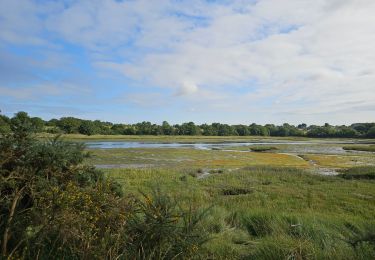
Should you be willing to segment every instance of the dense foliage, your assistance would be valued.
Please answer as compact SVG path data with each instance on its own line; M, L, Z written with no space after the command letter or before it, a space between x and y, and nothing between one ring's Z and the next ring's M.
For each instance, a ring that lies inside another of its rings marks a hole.
M358 137L375 138L375 123L358 123L347 126L334 126L327 124L321 126L301 124L297 126L291 125L286 123L279 126L271 124L261 125L254 124L248 125L232 125L217 123L197 125L192 122L172 125L165 121L160 125L147 122L132 124L115 124L108 122L85 120L72 117L65 117L58 119L52 119L48 121L44 121L40 118L34 116L30 121L35 127L38 132L45 132L54 133L94 135L94 134L109 135L113 134L120 135L185 135L224 136L302 136L328 138L333 137L348 137L353 138ZM11 119L3 115L0 115L0 132L9 132Z
M130 195L124 196L120 185L104 177L103 173L90 166L82 164L86 155L83 145L64 142L57 137L47 141L38 141L33 134L38 131L38 124L24 112L20 112L8 121L9 127L0 139L0 232L1 258L12 259L127 259L171 259L176 257L185 258L195 255L206 238L205 232L199 228L203 214L191 208L182 209L174 200L157 190L150 195Z

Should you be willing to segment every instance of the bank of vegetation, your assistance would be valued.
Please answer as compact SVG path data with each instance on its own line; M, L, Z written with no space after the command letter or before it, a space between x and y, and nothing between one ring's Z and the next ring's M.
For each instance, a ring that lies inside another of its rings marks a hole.
M375 145L351 145L349 146L344 146L343 148L344 150L355 151L360 151L371 152L375 152Z
M9 128L0 139L0 251L2 259L375 259L375 216L374 179L367 176L373 176L374 167L348 169L343 176L322 176L310 174L298 168L260 166L243 168L229 172L218 170L210 173L207 178L198 178L193 165L186 169L175 168L153 169L111 169L100 171L85 163L87 155L82 144L64 142L57 138L48 140L35 138L36 127L32 119L24 113L18 113L9 121Z
M281 137L290 136L301 136L325 138L375 138L375 123L359 123L348 126L342 125L338 126L334 126L327 123L323 126L300 124L296 126L288 124L278 125L271 124L261 125L256 124L244 125L232 125L217 123L196 125L192 122L172 125L165 121L161 125L144 122L133 124L116 124L109 122L87 120L71 117L63 117L59 119L53 119L46 121L38 117L32 117L31 121L36 128L36 131L56 134L60 134L107 135L185 135L196 136L200 135L207 136L277 136ZM9 131L10 118L0 114L0 129L3 131Z
M87 155L81 144L67 143L56 138L49 140L39 140L34 137L35 127L31 119L24 113L18 113L10 121L10 132L1 134L0 144L0 259L161 259L190 258L199 254L202 245L207 239L207 233L202 227L201 222L205 215L205 211L187 205L183 206L171 197L156 189L147 193L124 194L122 186L118 183L103 176L103 173L90 166L83 163Z

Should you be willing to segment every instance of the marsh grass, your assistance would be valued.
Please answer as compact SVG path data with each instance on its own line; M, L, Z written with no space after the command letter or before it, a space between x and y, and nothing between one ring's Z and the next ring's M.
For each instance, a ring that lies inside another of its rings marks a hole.
M202 225L209 234L209 239L204 245L201 252L205 258L224 259L372 259L375 255L372 233L367 230L374 230L375 218L374 180L346 180L339 177L314 175L296 168L256 166L254 167L245 167L235 171L214 174L204 179L198 179L179 168L161 169L114 169L106 170L106 176L116 179L123 185L125 193L139 194L138 190L151 190L155 185L161 187L185 208L190 204L197 208L201 207L210 208ZM230 194L226 196L223 191Z
M339 175L346 179L364 179L375 180L375 166L363 166L359 167L354 167L340 171L343 173Z
M256 152L260 152L273 151L278 149L277 147L271 146L251 146L250 149L251 151Z
M371 152L375 152L375 145L354 145L350 146L344 146L343 149L346 150L363 151Z

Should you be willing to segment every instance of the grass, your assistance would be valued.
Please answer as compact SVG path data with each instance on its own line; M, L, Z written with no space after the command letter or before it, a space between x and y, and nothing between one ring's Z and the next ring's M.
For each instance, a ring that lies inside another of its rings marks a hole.
M375 167L373 166L363 166L361 167L355 167L343 170L341 175L340 176L346 179L375 179Z
M343 149L346 150L363 151L371 152L375 152L375 145L354 145L350 146L344 146Z
M340 155L328 154L330 155L324 154L302 154L301 157L308 161L312 161L313 163L318 165L322 167L337 168L349 168L354 166L358 166L373 165L375 162L375 156L371 154L351 155L353 154L346 155L344 154Z
M251 146L250 149L251 151L256 152L260 152L273 151L278 149L277 147L271 146Z
M176 168L162 169L110 169L105 171L108 177L118 180L122 185L126 193L139 194L138 190L148 191L156 186L164 190L185 207L212 207L204 224L204 228L210 232L210 240L205 244L204 251L205 258L224 259L372 259L375 253L373 245L368 241L372 234L367 231L374 227L375 211L374 181L357 179L349 180L337 177L331 177L308 174L301 169L280 167L258 167L250 166L235 171L212 175L204 179L198 179L190 175L188 170Z
M374 161L374 153L344 153L334 154L342 148L337 144L312 144L313 152L322 146L323 153L312 153L308 145L298 147L298 153L294 152L295 147L287 144L277 144L278 153L256 153L248 152L251 146L237 146L234 151L212 150L200 150L185 148L105 149L90 150L93 156L88 162L99 165L109 164L115 167L130 167L105 169L106 176L117 180L121 185L125 193L141 196L139 191L150 192L156 187L167 193L185 209L208 208L209 212L203 222L203 229L209 232L209 238L202 251L202 259L375 259L375 198ZM341 168L342 175L334 176L325 176L308 173L311 167ZM204 178L198 179L204 173L211 173ZM300 158L292 154L301 154ZM195 136L191 140L198 141Z

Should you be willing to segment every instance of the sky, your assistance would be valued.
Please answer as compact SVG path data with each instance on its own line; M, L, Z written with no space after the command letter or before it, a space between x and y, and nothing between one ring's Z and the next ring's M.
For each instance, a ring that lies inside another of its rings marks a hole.
M180 123L185 122L208 123L217 122L234 124L269 123L346 124L375 121L375 0L128 0L0 0L0 108L3 114L10 116L21 110L46 119L68 116L122 123L132 123L144 121Z

